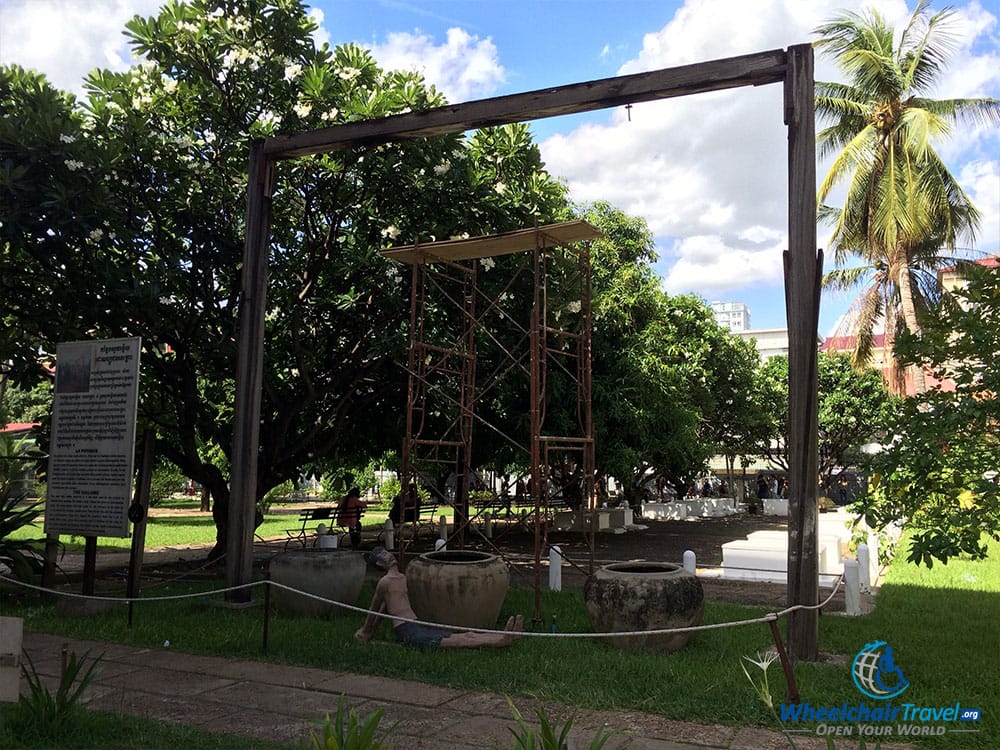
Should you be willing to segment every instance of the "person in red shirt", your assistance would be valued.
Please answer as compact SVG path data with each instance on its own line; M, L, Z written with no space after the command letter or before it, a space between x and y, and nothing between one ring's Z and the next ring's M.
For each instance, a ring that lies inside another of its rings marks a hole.
M367 508L367 503L361 499L359 488L355 486L351 488L340 502L337 511L336 521L337 525L348 529L352 548L357 548L361 541L361 518L363 514L363 510Z

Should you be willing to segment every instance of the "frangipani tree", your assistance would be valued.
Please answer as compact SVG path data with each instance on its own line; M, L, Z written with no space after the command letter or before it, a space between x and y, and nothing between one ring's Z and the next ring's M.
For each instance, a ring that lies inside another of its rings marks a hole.
M123 73L97 71L88 78L83 112L71 112L92 155L79 171L102 190L104 220L83 237L66 237L67 274L82 281L77 298L101 299L77 318L75 337L141 335L144 341L141 415L161 436L159 451L211 491L221 553L225 548L233 391L249 140L441 105L444 98L416 74L382 71L368 52L354 45L316 48L311 33L316 29L299 0L194 0L166 5L155 18L134 18L126 28L140 63ZM548 219L565 205L564 188L546 174L526 127L510 127L464 136L446 136L286 161L278 165L272 231L258 497L322 458L345 465L358 464L399 445L401 404L405 403L405 360L409 281L377 251L392 243L505 230ZM16 196L42 168L44 149L18 150ZM26 236L15 247L39 268L40 243ZM40 327L41 342L51 351L56 340L50 327ZM11 271L27 285L32 263ZM36 220L42 229L57 220L53 211ZM60 130L50 127L49 146L57 147ZM71 217L69 202L57 217Z

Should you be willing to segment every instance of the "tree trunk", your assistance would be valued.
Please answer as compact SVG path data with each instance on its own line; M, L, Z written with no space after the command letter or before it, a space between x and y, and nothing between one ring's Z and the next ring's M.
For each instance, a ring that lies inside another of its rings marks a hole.
M209 489L203 486L201 489L200 498L200 510L203 512L208 512L211 508L211 497Z
M900 253L901 259L899 277L900 304L905 326L910 333L918 336L922 331L917 317L914 292L907 255L904 247ZM923 366L918 363L909 367L913 381L914 395L923 394L926 390L926 381Z

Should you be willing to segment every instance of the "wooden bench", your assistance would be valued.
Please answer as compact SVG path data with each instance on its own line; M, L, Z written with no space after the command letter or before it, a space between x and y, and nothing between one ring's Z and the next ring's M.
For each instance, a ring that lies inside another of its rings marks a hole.
M315 527L310 528L310 524L317 524L322 521L330 521L336 514L336 507L315 507L302 510L298 517L298 527L285 530L286 535L285 550L294 542L299 543L302 547L306 547L310 536L315 535Z
M421 504L418 517L415 522L415 533L419 533L419 529L428 528L432 535L436 535L438 528L438 502L431 501L425 504Z
M310 538L315 537L316 527L321 522L327 522L330 533L338 533L342 536L347 533L345 529L337 532L337 520L338 510L336 506L322 507L308 508L301 511L298 517L298 527L285 530L287 538L284 545L286 550L294 541L304 547L308 547ZM359 521L364 514L363 509L355 509L353 514Z

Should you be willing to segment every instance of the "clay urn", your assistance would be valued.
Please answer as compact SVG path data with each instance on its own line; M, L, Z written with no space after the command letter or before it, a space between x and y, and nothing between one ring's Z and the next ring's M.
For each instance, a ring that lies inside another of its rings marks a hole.
M467 550L443 550L421 554L408 562L406 569L407 586L412 606L419 618L425 621L466 627L485 628L495 627L509 587L509 573L506 563L500 558L489 553Z
M695 575L672 563L638 561L610 564L599 569L586 581L584 593L587 614L595 632L606 633L629 632L688 627L700 624L704 608L704 592L701 584ZM689 633L624 636L600 639L623 649L671 652L682 648L691 637Z
M361 552L331 548L312 548L286 552L275 556L270 563L270 579L277 583L333 601L356 605L365 577L367 567ZM285 615L308 617L330 617L355 613L341 607L274 586L271 595L277 611Z

